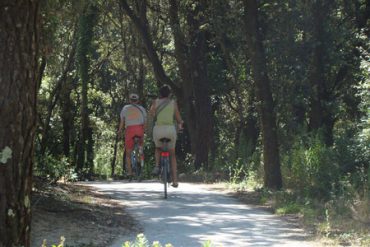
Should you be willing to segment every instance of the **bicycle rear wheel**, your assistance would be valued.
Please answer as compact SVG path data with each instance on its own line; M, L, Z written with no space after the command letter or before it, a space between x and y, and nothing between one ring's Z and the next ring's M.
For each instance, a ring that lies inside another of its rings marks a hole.
M140 157L139 152L137 149L135 152L135 163L136 161L135 165L136 163L135 175L139 182L141 179L141 168Z
M169 162L168 158L162 158L162 179L164 186L164 198L167 199L167 191L168 175L168 162Z
M135 151L132 151L131 154L131 168L134 175L136 176L137 170L137 162L135 154Z

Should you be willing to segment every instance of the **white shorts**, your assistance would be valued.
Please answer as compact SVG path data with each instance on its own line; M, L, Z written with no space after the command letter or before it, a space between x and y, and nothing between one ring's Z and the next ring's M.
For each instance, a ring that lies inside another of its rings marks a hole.
M175 126L171 125L155 125L153 129L153 139L155 143L155 146L158 148L162 146L162 144L160 141L161 138L167 138L171 140L168 144L168 148L170 149L174 149L175 147L177 136L176 130Z

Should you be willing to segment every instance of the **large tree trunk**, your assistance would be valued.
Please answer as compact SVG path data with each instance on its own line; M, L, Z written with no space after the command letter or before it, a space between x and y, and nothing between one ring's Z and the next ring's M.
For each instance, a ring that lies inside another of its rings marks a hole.
M185 109L187 126L189 129L192 148L192 152L195 156L195 168L198 169L203 165L206 169L208 165L208 156L210 149L213 132L213 123L212 110L210 96L210 89L207 72L207 62L206 58L207 52L207 47L205 33L200 27L203 23L204 15L206 8L206 3L202 1L194 3L195 8L191 8L187 9L187 19L189 34L189 44L186 44L183 32L181 30L178 14L178 0L170 0L170 14L171 26L175 43L175 53L179 68L182 84L183 93L182 104Z
M77 157L77 171L81 176L86 165L86 148L87 148L86 144L88 136L89 121L87 101L87 97L88 85L87 77L82 76L80 77L82 77L81 82L82 80L81 102L81 107L80 118L81 120L80 131L78 148ZM86 72L86 76L87 76L87 70Z
M212 108L210 96L210 83L208 79L207 62L207 43L205 31L201 27L204 23L205 13L207 9L207 5L206 1L196 1L196 8L191 8L188 14L188 20L190 40L190 72L193 86L194 86L195 109L196 129L196 141L195 146L196 150L195 155L195 168L198 169L203 166L208 169L208 156L213 135L213 121Z
M30 206L32 185L32 174L34 141L36 126L36 102L38 87L37 69L39 18L39 1L16 0L3 0L0 9L0 117L0 152L4 151L8 154L11 149L11 156L2 157L0 164L0 247L30 246L31 214Z
M85 11L80 20L78 32L79 36L77 50L77 59L79 67L79 74L81 81L81 109L80 114L81 124L78 149L77 164L76 169L80 176L87 172L92 171L93 167L92 159L93 155L91 145L89 138L92 134L92 129L90 125L88 103L88 87L90 82L89 71L90 66L89 59L89 54L91 54L92 47L93 31L94 26L97 19L98 10L92 3L88 3Z
M194 88L193 81L191 77L190 67L190 60L188 52L189 48L185 41L186 41L185 36L181 29L178 15L179 13L177 0L169 0L170 5L169 12L171 29L173 34L175 46L175 53L177 64L178 62L180 76L182 81L182 93L179 98L180 102L179 102L185 113L185 122L189 133L191 146L191 151L194 155L196 152L196 145L195 145L197 137L196 131L195 110L194 98L193 94Z
M261 124L263 149L264 167L264 184L267 188L274 189L280 189L282 186L282 180L280 166L278 143L275 116L273 104L273 100L270 87L270 81L267 72L266 59L261 37L259 31L260 27L258 21L258 8L256 0L246 0L245 3L246 12L247 44L253 71L253 76L256 87L256 92L260 114L260 120Z
M313 22L313 30L312 34L315 44L312 53L312 58L310 74L310 79L312 91L310 100L309 123L310 130L321 130L326 144L330 146L333 144L333 133L334 119L331 110L327 104L330 100L330 92L326 90L327 82L324 71L325 65L324 59L325 53L325 49L324 45L325 41L325 33L323 24L325 20L325 16L328 10L330 3L325 3L319 0L313 3L313 14L312 18Z

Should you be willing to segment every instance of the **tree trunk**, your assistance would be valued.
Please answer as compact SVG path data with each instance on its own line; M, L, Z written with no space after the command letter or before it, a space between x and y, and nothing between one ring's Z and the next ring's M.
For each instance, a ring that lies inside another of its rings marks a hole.
M85 154L86 150L86 144L88 135L89 121L87 101L88 82L86 77L80 76L84 79L81 79L82 83L81 99L81 109L80 118L81 120L80 131L78 148L77 159L77 171L81 176L83 172L83 168L85 168L86 156ZM87 76L87 70L86 72L86 76Z
M208 165L208 157L211 141L213 134L213 121L209 83L207 73L207 67L205 59L205 41L204 37L198 37L205 35L199 32L196 38L199 43L193 42L196 44L191 50L191 62L192 68L191 70L194 87L195 108L195 125L196 123L195 133L196 137L192 145L195 145L196 150L195 153L195 168L198 169L203 166L207 169Z
M326 103L330 101L330 93L326 88L328 83L326 79L324 70L325 66L324 58L325 54L325 49L324 45L325 41L325 33L323 24L325 20L325 15L328 10L329 3L324 3L320 0L317 0L313 5L313 31L312 35L315 43L312 53L312 63L310 73L310 79L312 91L310 100L309 123L310 130L318 130L322 131L325 143L330 146L333 144L333 134L332 134L334 123L334 119L331 110Z
M273 100L270 87L270 81L267 73L266 60L262 43L262 40L259 31L260 27L258 21L258 8L256 0L246 0L245 3L246 13L247 45L253 71L253 76L256 87L256 92L260 114L260 120L261 124L263 149L264 167L264 184L267 188L274 189L280 189L282 186L282 180L280 166L278 143L275 116L273 104Z
M161 62L155 49L151 35L149 31L149 26L148 22L146 18L146 13L144 12L141 13L140 17L135 14L128 4L126 0L120 0L121 7L130 18L139 33L143 43L147 56L152 64L154 74L157 80L163 84L169 84L177 92L178 88L168 76L165 72ZM142 1L142 5L141 8L145 7L145 1Z
M255 115L254 117L255 108L254 106L255 96L253 92L250 92L248 102L247 115L245 124L243 127L243 131L244 137L247 141L247 146L245 150L246 154L246 158L250 158L253 154L255 152L260 131L258 127L257 117Z
M111 164L111 174L112 178L113 178L115 174L115 170L117 155L118 143L119 139L119 135L117 133L116 135L114 145L114 150L112 159Z
M65 157L70 158L70 147L72 142L71 137L71 133L73 126L73 103L71 99L71 94L73 87L73 81L77 79L70 79L68 80L67 80L65 85L63 86L61 94L61 99L60 103L61 107L61 115L63 130L63 152Z
M38 65L37 67L39 20L39 1L15 0L6 0L1 3L0 14L0 118L0 152L11 153L10 157L4 159L4 155L0 163L0 247L30 246L31 214L30 202L31 200L34 141L37 117L36 110L36 102L38 87Z
M78 32L79 36L77 50L77 60L79 68L79 74L81 81L82 86L81 93L81 109L80 114L81 124L78 149L77 165L76 169L80 176L87 171L92 171L92 163L91 158L93 155L88 139L90 134L92 135L92 130L90 125L88 103L88 86L90 81L89 74L89 69L90 65L89 60L89 55L92 49L93 30L97 16L98 11L96 7L92 5L93 4L89 2L84 13L81 17L80 20ZM85 171L82 170L86 167Z
M187 19L189 34L189 44L186 44L183 32L181 30L178 14L178 1L174 0L170 0L170 18L172 31L175 43L175 53L179 68L182 84L183 93L182 102L186 114L185 118L187 126L189 130L191 140L192 152L195 156L195 168L198 169L203 165L206 169L208 165L208 157L211 145L211 139L213 135L213 120L210 96L210 89L207 71L207 62L206 58L207 52L207 46L205 32L199 27L203 24L204 14L206 7L206 3L202 1L194 3L195 8L191 8L187 9Z
M87 132L87 140L86 153L87 155L86 160L87 164L88 172L89 179L91 179L94 173L94 145L93 132L93 128L90 126L89 125Z
M47 115L44 121L43 126L43 130L41 134L42 137L40 145L40 152L41 156L44 156L47 146L49 138L50 123L53 111L60 97L60 95L64 86L67 82L68 77L68 73L73 69L73 65L75 56L76 48L76 43L73 39L73 43L67 59L66 66L63 70L63 71L60 78L56 83L55 87L52 92L49 99L47 111Z
M193 81L191 77L189 52L189 48L185 41L186 41L185 36L181 29L178 15L179 13L177 0L170 0L169 17L170 15L170 23L175 45L175 53L177 64L178 62L180 76L182 81L182 93L179 98L180 102L179 102L185 113L185 121L188 131L190 138L191 147L191 151L194 155L196 152L196 145L195 145L197 137L196 130L195 112L194 89Z

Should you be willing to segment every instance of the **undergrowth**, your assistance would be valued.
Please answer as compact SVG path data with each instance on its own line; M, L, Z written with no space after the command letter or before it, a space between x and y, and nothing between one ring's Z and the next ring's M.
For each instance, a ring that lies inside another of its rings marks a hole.
M168 243L164 245L163 245L158 241L154 241L151 245L143 233L139 233L136 237L135 241L131 242L132 241L127 241L123 243L122 247L174 247L172 244ZM74 246L66 245L65 243L66 239L62 236L59 243L57 244L53 244L49 247L91 247L96 246L92 243L89 245L82 245ZM203 243L201 247L215 247L212 243L212 242L208 240ZM48 247L46 240L44 240L41 246L42 247Z

